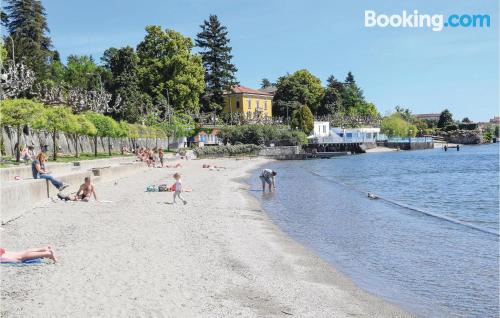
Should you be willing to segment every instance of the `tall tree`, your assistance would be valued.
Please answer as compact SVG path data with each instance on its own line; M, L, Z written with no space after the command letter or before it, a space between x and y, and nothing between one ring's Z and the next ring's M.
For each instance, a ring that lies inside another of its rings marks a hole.
M7 50L10 58L15 58L16 62L22 60L30 69L34 71L38 79L43 79L47 76L48 62L53 53L50 51L51 41L47 34L49 30L46 18L46 12L40 0L6 0L5 12L8 18L4 19L8 32L14 43L14 56L12 56L12 45L11 41L6 41Z
M318 110L318 115L327 115L339 113L343 111L343 105L342 98L344 87L343 83L339 81L332 75L327 79L327 85L324 96L321 102L321 104Z
M290 105L307 105L313 113L316 113L324 94L324 89L321 84L321 80L309 72L308 70L303 69L297 71L292 74L280 77L276 85L277 89L273 99L273 114L280 116L286 116L287 108L294 107Z
M238 70L231 62L232 57L231 53L232 49L230 45L227 28L221 23L216 15L210 15L208 20L205 20L201 26L202 31L197 34L196 45L202 49L201 54L205 71L205 93L203 99L203 109L206 111L221 111L224 102L223 97L224 91L230 91L232 87L238 84L235 74Z
M453 117L451 113L448 109L446 109L441 112L437 125L438 128L443 128L449 125L453 124Z
M354 77L351 71L349 71L346 77L345 82L348 85L356 84Z
M197 55L192 53L193 43L191 39L174 30L170 29L163 31L160 26L147 26L146 29L147 34L142 42L137 46L137 52L139 59L139 76L141 79L141 89L152 97L155 104L160 105L165 105L170 104L177 110L195 112L199 110L199 98L204 89L203 70L202 59ZM166 108L162 106L160 110L163 116L166 114Z
M138 122L143 112L143 104L151 104L149 96L141 92L139 85L140 84L139 73L139 58L132 47L127 46L119 49L111 48L105 51L102 60L105 66L112 74L112 80L109 89L112 94L114 99L120 97L122 101L122 108L118 117L133 123Z
M303 131L304 133L308 134L313 130L314 126L314 117L311 111L308 106L304 105L293 111L291 124L292 128L299 129Z
M343 105L346 113L352 113L351 108L356 108L358 105L366 103L362 89L358 86L356 82L352 73L348 71L348 74L345 80L343 92L342 96L343 100Z
M269 79L265 78L263 78L261 82L261 88L267 88L273 86L273 83L270 82Z

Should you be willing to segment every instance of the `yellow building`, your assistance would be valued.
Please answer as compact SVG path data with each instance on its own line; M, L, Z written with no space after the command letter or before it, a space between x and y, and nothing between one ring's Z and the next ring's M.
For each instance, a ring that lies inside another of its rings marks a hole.
M272 118L272 103L273 95L268 92L253 89L241 86L235 86L230 93L226 93L224 97L224 112L229 113L241 113L246 118Z

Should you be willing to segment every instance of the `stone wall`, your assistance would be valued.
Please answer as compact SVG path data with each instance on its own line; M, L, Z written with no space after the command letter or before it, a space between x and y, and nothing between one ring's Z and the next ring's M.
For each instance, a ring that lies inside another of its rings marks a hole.
M443 132L442 135L446 142L458 144L479 144L483 142L482 133L478 130L453 130L455 131Z
M167 139L153 138L140 138L133 140L129 138L111 138L111 147L113 152L119 152L122 146L126 146L130 150L134 149L134 145L138 147L147 147L152 148L157 147L167 149ZM53 151L53 143L52 134L45 131L35 132L37 131L29 131L27 134L23 132L21 135L21 147L33 145L35 149L35 153L39 152L42 146L47 145L50 153ZM17 142L16 130L5 127L2 130L0 147L1 146L2 155L10 156L14 156L15 152L15 146ZM69 134L57 133L57 144L59 149L59 153L68 154L75 154L75 138ZM80 136L78 144L79 149L79 153L94 153L94 137ZM98 152L108 152L108 137L98 137ZM171 137L169 147L172 148L184 147L187 138L182 137L175 140Z

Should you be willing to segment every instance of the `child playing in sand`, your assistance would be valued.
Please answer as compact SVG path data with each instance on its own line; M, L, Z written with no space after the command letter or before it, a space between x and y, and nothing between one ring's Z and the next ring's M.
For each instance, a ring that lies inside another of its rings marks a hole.
M58 196L61 200L70 201L81 201L88 202L93 194L96 201L98 201L96 194L95 187L91 183L90 177L84 177L84 182L80 187L76 194L72 195L69 195L65 196L60 193L59 192Z
M18 263L30 260L41 258L45 258L52 259L55 263L57 260L51 247L49 246L42 248L30 249L22 251L7 251L0 247L0 263Z
M181 196L182 191L183 193L182 185L181 176L179 173L175 173L173 176L176 181L175 184L175 190L173 196L173 203L176 203L176 197L177 197L182 201L184 205L187 204L187 200L186 202Z

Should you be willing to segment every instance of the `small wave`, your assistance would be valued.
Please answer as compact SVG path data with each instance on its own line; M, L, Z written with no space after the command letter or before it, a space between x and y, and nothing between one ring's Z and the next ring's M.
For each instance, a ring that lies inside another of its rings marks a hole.
M438 219L459 225L498 237L500 234L496 232L465 222L439 214L423 210L415 207L409 206L399 202L383 197L379 196L375 194L378 199L399 207L416 212ZM340 185L360 193L365 194L368 192L361 189L355 187L347 183L336 180L334 180L330 177L321 174L315 171L307 170L311 174L325 179L329 181Z

